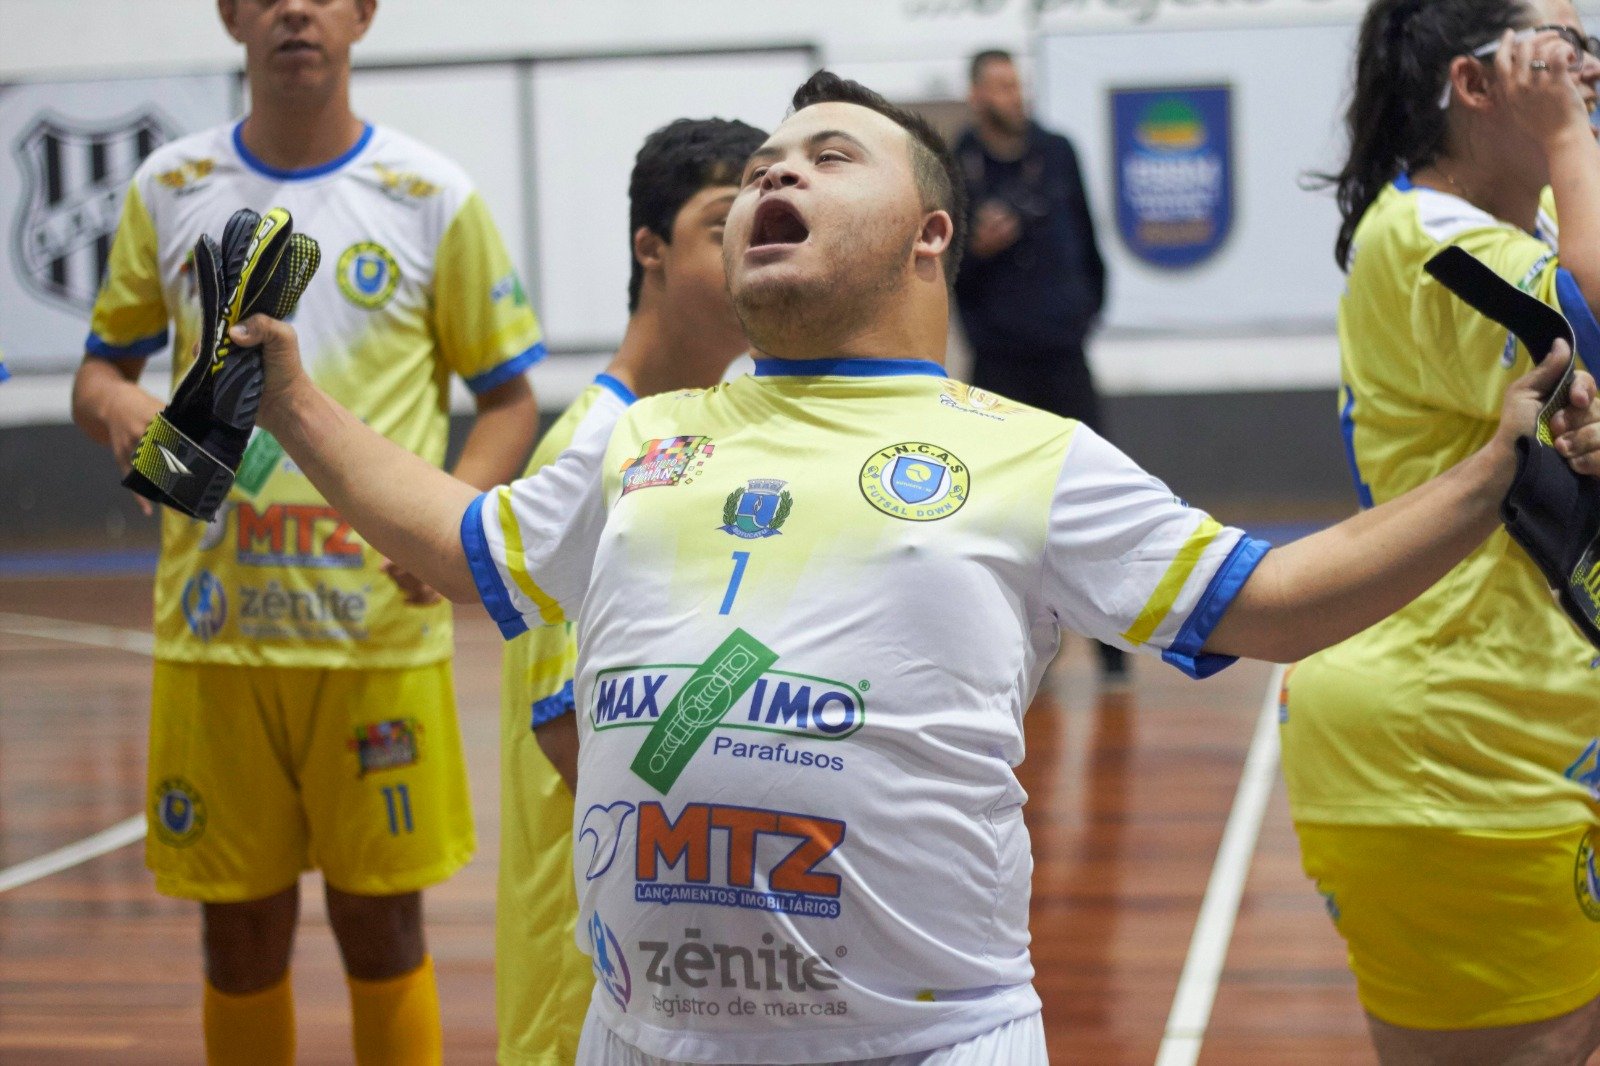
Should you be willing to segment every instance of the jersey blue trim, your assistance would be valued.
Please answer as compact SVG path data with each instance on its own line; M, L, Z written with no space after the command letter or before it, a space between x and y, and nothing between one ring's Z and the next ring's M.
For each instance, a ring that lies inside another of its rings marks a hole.
M234 126L232 133L232 142L237 153L245 164L260 175L279 181L300 181L320 177L336 171L354 159L369 144L375 128L369 123L364 123L362 134L351 148L331 161L313 166L299 169L281 169L268 165L250 152L242 138L243 119Z
M1593 373L1596 367L1600 367L1600 325L1576 280L1566 268L1558 268L1556 272L1556 292L1560 309L1572 325L1576 340L1576 351L1583 368Z
M110 344L91 331L85 342L85 350L87 354L100 358L113 360L148 356L166 346L168 342L169 332L165 328L158 334L144 338L127 345L114 345Z
M1370 509L1375 505L1370 486L1362 478L1355 449L1354 438L1355 423L1354 418L1355 397L1352 389L1347 385L1342 387L1347 398L1340 411L1340 428L1347 464L1353 479L1360 506L1364 509Z
M475 394L484 393L500 385L525 372L545 359L548 353L544 341L539 341L519 354L489 370L464 380L468 389Z
M1258 564L1272 547L1265 542L1243 535L1211 580L1193 611L1180 629L1173 643L1162 655L1162 659L1196 680L1210 677L1236 662L1238 657L1202 652L1206 641Z
M481 512L489 493L485 492L474 499L464 513L461 521L460 534L470 570L485 608L497 624L504 639L509 640L528 630L527 623L516 609L494 563L483 528Z
M530 728L535 729L564 715L575 711L575 702L573 682L569 677L559 691L532 703L531 708Z
M614 394L625 404L631 406L637 399L636 395L623 383L612 375L601 373L595 377L594 383L601 386Z
M947 376L945 368L939 364L928 360L868 358L793 360L770 358L755 360L755 376L857 376L866 377L920 375Z
M1396 189L1401 192L1408 192L1412 190L1414 186L1409 173L1403 173L1394 179L1393 184Z

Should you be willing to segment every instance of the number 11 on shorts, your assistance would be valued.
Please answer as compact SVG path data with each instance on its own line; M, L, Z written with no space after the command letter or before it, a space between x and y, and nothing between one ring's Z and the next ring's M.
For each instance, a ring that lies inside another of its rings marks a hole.
M414 830L408 786L404 784L392 786L385 786L382 790L386 805L390 835L399 835L402 830L406 833L410 833Z

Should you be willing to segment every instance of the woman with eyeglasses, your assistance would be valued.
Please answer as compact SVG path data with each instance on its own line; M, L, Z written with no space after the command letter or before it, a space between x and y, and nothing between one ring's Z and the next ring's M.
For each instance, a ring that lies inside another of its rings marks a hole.
M1533 562L1501 531L1409 608L1293 669L1284 697L1283 760L1305 867L1344 938L1374 1043L1383 1064L1583 1064L1600 1043L1600 662L1555 604ZM1343 386L1338 410L1362 505L1381 503L1445 470L1490 439L1506 387L1532 366L1527 352L1426 275L1423 264L1444 245L1458 245L1571 319L1590 370L1600 368L1600 149L1590 125L1600 61L1572 6L1564 0L1376 0L1364 15L1348 114L1349 156L1333 183L1343 218L1334 253L1349 279L1339 310Z

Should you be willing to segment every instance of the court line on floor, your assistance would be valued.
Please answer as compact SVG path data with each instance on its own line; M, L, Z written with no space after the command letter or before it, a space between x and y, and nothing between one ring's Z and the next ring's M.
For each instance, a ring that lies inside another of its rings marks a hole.
M116 824L107 829L50 853L23 862L0 872L0 894L75 866L145 838L147 832L146 817L141 813Z
M1248 874L1279 765L1278 703L1285 667L1274 667L1261 707L1236 794L1196 924L1157 1058L1155 1066L1194 1066L1200 1054Z
M0 871L0 894L77 865L142 839L147 833L146 817L141 812L100 832L54 851ZM152 634L129 629L29 615L0 612L0 633L56 640L150 655L153 651L154 641Z
M137 630L30 615L0 612L0 633L61 641L149 655L153 654L154 638L152 634Z

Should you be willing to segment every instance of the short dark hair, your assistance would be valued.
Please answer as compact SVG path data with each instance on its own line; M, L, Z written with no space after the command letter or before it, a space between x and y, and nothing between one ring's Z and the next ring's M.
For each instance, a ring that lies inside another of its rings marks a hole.
M675 219L686 203L702 190L713 185L738 185L747 159L766 140L765 132L735 119L678 119L650 133L636 156L630 179L629 257L631 265L628 306L630 314L637 310L644 272L633 252L633 238L640 228L646 228L670 244Z
M969 83L975 85L980 77L984 66L993 61L1002 61L1014 64L1015 60L1012 53L1003 49L988 49L975 53L970 60L969 73Z
M819 70L797 89L791 101L793 111L823 103L850 103L882 114L905 130L910 140L912 171L924 207L946 210L952 220L953 230L950 242L943 256L947 282L953 286L965 247L967 224L966 189L953 157L943 139L928 121L911 111L893 104L880 94L855 81L841 78L828 70Z

